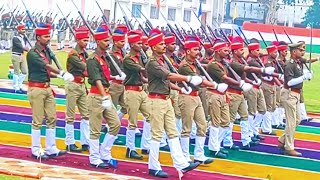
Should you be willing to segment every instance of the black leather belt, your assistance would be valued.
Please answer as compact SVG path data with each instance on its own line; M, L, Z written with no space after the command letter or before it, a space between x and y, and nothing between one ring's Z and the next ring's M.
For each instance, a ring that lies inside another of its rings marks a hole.
M23 53L12 52L12 56L13 55L21 56L22 54Z

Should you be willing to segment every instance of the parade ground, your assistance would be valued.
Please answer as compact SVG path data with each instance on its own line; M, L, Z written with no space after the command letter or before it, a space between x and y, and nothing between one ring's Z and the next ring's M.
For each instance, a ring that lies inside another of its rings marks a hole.
M140 161L136 161L125 157L126 147L115 145L112 150L112 156L119 160L118 169L112 169L102 170L90 167L89 163L88 152L80 153L69 153L65 156L58 157L43 161L32 158L30 149L31 143L31 123L32 121L31 110L26 94L17 94L13 93L11 80L7 78L9 67L11 63L11 52L0 54L0 172L0 180L41 179L45 180L54 179L119 179L123 180L130 179L158 179L148 175L147 155ZM304 83L304 97L306 106L309 116L315 118L311 121L302 121L296 132L295 139L295 145L298 151L302 153L304 157L293 157L285 156L281 150L277 148L277 137L281 135L284 130L275 130L276 136L268 135L264 135L265 139L259 146L255 146L250 150L229 151L228 159L215 159L214 163L204 166L200 166L196 170L184 175L181 179L188 180L194 179L201 180L209 179L222 180L247 179L275 179L273 180L294 179L320 179L320 95L318 94L320 89L320 63L312 63L312 69L314 73L314 78L310 81ZM65 148L64 138L65 136L65 93L63 87L64 81L55 78L52 83L57 95L56 99L57 119L57 146L61 149ZM170 179L179 179L178 173L172 166L172 160L169 152L160 151L160 160L164 170L170 174ZM128 123L126 115L121 122L121 128L119 134L121 140L125 141L126 128ZM240 125L235 125L233 131L233 137L236 145L241 145L240 132ZM54 52L65 70L67 53L65 48L65 51ZM80 124L79 119L80 117L78 112L77 116L79 120L75 122L75 137L79 146L80 133L79 128ZM136 137L136 146L139 153L141 137ZM142 131L143 124L142 117L140 114L138 126ZM41 143L44 148L45 125L41 130L43 138ZM205 155L210 156L207 146L208 140L207 136L205 150ZM194 146L194 141L190 146L190 153L193 154ZM103 133L100 140L104 138L105 134Z

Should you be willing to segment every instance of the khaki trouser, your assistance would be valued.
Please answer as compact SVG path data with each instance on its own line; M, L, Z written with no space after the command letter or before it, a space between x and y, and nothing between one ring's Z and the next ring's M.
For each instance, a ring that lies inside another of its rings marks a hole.
M284 144L285 144L285 149L288 150L294 150L294 137L297 126L299 125L301 121L300 114L300 94L289 90L287 89L282 89L281 92L281 102L285 110L286 122L285 130L283 135L279 137L279 141Z
M206 120L207 119L209 114L208 111L208 105L206 95L207 89L205 88L200 88L199 92L199 96L201 100L205 115Z
M127 107L125 103L124 96L124 85L115 83L111 83L110 88L110 92L109 92L112 99L112 101L117 108L117 105L119 105L121 106L121 110L120 110L123 114L127 114Z
M252 89L246 92L244 92L245 99L247 100L248 110L248 111L250 115L254 115L258 112L257 111L261 114L265 114L266 110L266 105L264 95L262 89L252 88Z
M263 91L265 99L267 110L267 111L272 112L274 112L276 108L276 86L267 84L268 83L262 83L262 86L261 87Z
M227 101L227 97L228 96L215 93L214 93L208 90L206 94L208 105L208 112L211 117L212 121L212 126L217 127L229 127L230 121L229 105L228 105Z
M108 133L115 136L117 135L120 129L120 121L118 117L117 112L114 106L111 108L107 110L102 107L102 97L101 95L89 93L88 97L87 98L87 103L89 111L89 117L90 135L90 139L99 139L100 135L100 132L102 124L102 118L106 119L108 123L109 129ZM109 98L111 99L110 95Z
M181 112L179 106L179 92L176 90L171 90L170 93L170 98L172 102L175 114L175 117L179 119L180 117L181 119Z
M85 84L81 84L73 82L71 82L66 86L65 91L66 89L66 106L67 110L66 115L66 122L71 125L74 123L75 117L75 107L77 106L81 115L82 119L88 120L89 119L89 115L87 103L87 90Z
M193 96L180 94L179 97L179 106L181 111L182 127L181 137L189 137L191 132L192 126L192 122L194 119L197 128L197 132L196 135L201 137L205 137L206 133L207 125L204 112L201 101L199 96Z
M280 101L280 95L281 87L280 86L276 86L276 106L279 107L281 106L281 101L280 103L281 99Z
M244 95L242 95L234 93L228 93L229 97L230 95L231 100L229 104L230 117L230 121L233 122L235 121L237 113L240 115L240 120L247 120L248 118L248 114L247 105L245 101Z
M27 63L25 59L25 56L22 54L21 56L17 55L12 55L12 62L14 70L14 74L15 74L19 75L21 70L22 75L23 74L27 74Z
M304 100L303 89L301 89L300 96L300 103L304 103Z
M47 128L50 129L54 129L56 126L56 105L52 89L50 87L46 88L29 87L28 90L28 97L32 110L32 129L37 130L41 128L44 119L46 116L47 122Z
M133 130L136 129L137 125L138 115L139 111L140 109L140 111L146 119L149 119L150 113L150 109L147 94L143 91L126 90L125 93L125 102L127 105L128 109L129 121L128 126L129 130Z
M163 134L164 130L165 131L169 139L172 139L178 137L178 132L176 126L174 111L170 97L166 100L160 99L155 99L149 98L150 106L150 111L151 113L149 118L151 127L152 139L152 140L160 142L162 138Z

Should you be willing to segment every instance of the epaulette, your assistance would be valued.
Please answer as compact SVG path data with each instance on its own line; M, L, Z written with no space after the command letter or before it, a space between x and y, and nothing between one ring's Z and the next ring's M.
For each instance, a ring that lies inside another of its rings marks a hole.
M94 59L96 54L94 53L93 53L89 55L88 59Z
M73 56L71 55L79 56L78 52L74 49L71 49L69 53L68 52L68 57Z

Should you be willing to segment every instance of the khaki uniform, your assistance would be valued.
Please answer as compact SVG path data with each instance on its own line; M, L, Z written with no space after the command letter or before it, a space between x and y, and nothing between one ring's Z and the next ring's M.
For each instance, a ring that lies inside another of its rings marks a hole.
M164 60L161 58L157 60L155 57L151 56L149 61L146 66L147 75L149 84L148 86L150 106L151 111L149 120L150 119L152 138L150 142L150 146L148 168L154 170L161 170L159 159L159 153L160 143L164 130L168 137L168 142L173 160L174 167L180 170L189 166L189 164L182 154L174 117L174 110L169 96L170 92L170 81L166 78L170 73L169 69L165 65Z
M122 81L116 80L111 80L110 90L110 94L113 102L116 107L120 104L121 108L120 110L123 115L126 114L127 114L127 109L124 98L124 86ZM113 58L120 68L122 70L123 70L122 61L123 63L124 56L121 51L121 50L122 49L116 50L114 46L113 49L111 53L112 58ZM110 66L112 76L115 76L119 74L111 63L111 68ZM120 119L122 119L121 117Z
M66 106L67 110L66 115L66 144L68 145L75 144L74 135L74 130L75 110L76 106L77 106L81 115L80 130L80 139L82 145L89 145L89 115L87 103L87 89L85 83L85 77L87 76L86 65L86 59L88 58L88 54L84 51L81 51L78 45L69 52L67 62L67 68L68 72L72 74L76 79L72 82L65 86L66 94Z
M209 150L216 152L220 152L220 145L225 136L227 131L230 127L230 115L228 102L228 98L225 93L221 93L213 89L208 88L207 91L208 111L211 118L211 125L209 129L209 139L208 146ZM228 70L221 62L220 58L216 55L213 60L208 63L207 70L208 73L213 80L218 83L223 83L223 76L228 74Z
M303 86L303 83L298 84L290 87L288 85L288 81L293 80L291 79L297 78L303 75L303 70L302 64L296 62L295 60L291 59L290 61L286 62L284 70L284 79L285 77L284 88L281 92L281 102L285 110L286 122L285 130L283 135L280 136L278 140L283 144L284 144L285 150L294 150L294 136L296 129L296 128L300 123L301 120L300 115L300 109L299 105L300 101L300 93Z
M38 156L41 147L40 138L40 129L42 126L45 116L47 120L46 139L46 154L50 155L57 154L61 151L57 149L55 142L56 112L56 105L54 97L54 93L50 86L50 71L47 71L46 64L51 64L51 60L46 50L37 43L27 54L27 61L29 74L28 77L29 83L28 94L28 98L31 106L32 112L32 128L31 132L32 140L32 144L31 151L34 156Z
M24 81L27 75L27 70L26 53L27 53L24 49L26 46L27 48L26 40L23 34L19 34L15 36L14 36L12 40L12 62L14 71L13 78L13 87L15 91L20 91L22 88L23 81Z
M129 119L128 129L126 135L127 136L126 141L127 148L131 151L135 151L135 131L137 127L138 116L139 110L147 120L149 119L150 113L150 108L146 92L142 88L143 83L140 76L141 76L142 71L140 70L144 67L140 63L140 53L136 53L132 49L129 54L125 58L123 62L123 68L126 75L126 79L124 80L125 90L125 103L127 104Z
M111 63L105 59L105 54L97 51L91 55L87 61L88 78L88 82L91 86L90 92L87 98L87 104L89 108L90 137L90 152L89 159L91 164L96 165L103 163L102 159L103 160L108 160L112 159L111 153L111 149L113 144L120 129L120 121L117 115L116 109L113 105L110 109L104 109L102 106L102 96L99 91L96 85L96 81L100 80L105 89L109 99L111 100L109 93L110 82L109 82L111 73L109 68ZM99 148L99 140L101 132L102 118L105 118L107 121L109 126L109 130L105 137L103 142Z

